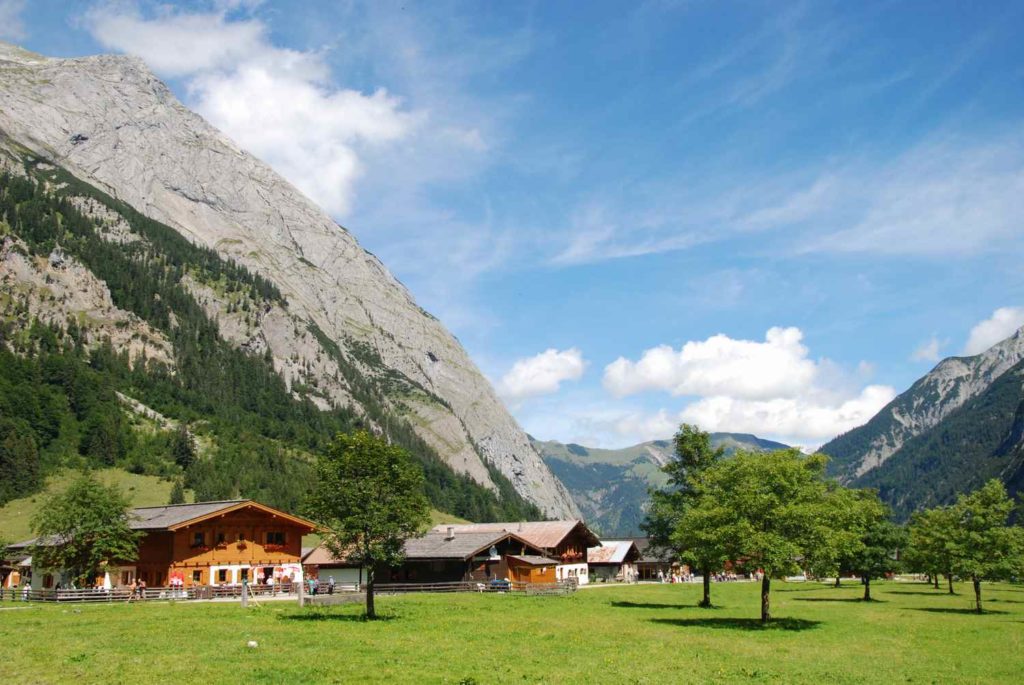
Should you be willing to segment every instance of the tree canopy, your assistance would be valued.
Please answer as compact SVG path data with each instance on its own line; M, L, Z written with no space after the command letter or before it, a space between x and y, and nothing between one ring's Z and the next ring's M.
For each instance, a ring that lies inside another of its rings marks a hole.
M88 585L112 563L130 561L137 558L137 545L142 534L130 528L129 501L117 486L106 486L89 474L83 474L65 490L48 498L33 518L31 524L37 539L31 550L34 568L62 571L80 585Z
M724 448L712 448L710 434L693 425L682 424L674 437L675 451L673 458L661 469L668 475L669 483L667 489L651 491L651 506L642 527L649 537L653 548L670 551L680 560L701 571L703 578L703 596L699 606L710 607L710 573L722 567L727 558L727 553L718 534L720 528L706 519L714 512L701 510L697 505L697 497L704 472L724 456Z
M306 503L306 514L319 524L323 543L334 556L367 567L366 612L367 618L375 618L374 597L376 565L396 566L403 561L405 540L420 535L429 521L429 503L424 493L424 476L421 468L405 450L365 431L339 435L317 462L315 486Z

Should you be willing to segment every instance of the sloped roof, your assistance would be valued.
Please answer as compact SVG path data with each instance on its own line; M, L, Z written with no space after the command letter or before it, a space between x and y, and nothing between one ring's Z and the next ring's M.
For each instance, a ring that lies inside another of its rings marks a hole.
M196 503L135 508L129 511L129 527L134 530L149 531L175 530L188 524L198 522L213 515L249 507L256 508L300 525L305 525L311 530L316 529L314 523L251 500L227 500ZM36 543L38 537L10 545L10 549L23 549ZM53 544L57 539L52 536L44 544Z
M508 555L509 559L518 561L531 566L551 566L558 565L558 561L547 557L534 555Z
M202 518L221 511L244 503L248 500L227 500L196 503L134 508L130 513L132 520L130 526L136 530L157 530L179 525L198 518Z
M671 554L663 551L662 554L655 554L651 547L649 538L644 537L642 538L633 538L632 540L636 545L641 555L639 561L649 563L667 563L671 561Z
M414 560L421 559L467 559L507 539L511 539L521 543L535 552L542 552L537 546L524 538L505 531L468 531L456 530L454 536L449 539L446 526L441 530L433 529L422 537L410 539L406 541L404 550L407 558Z
M638 560L641 555L635 543L631 540L609 540L601 542L601 546L588 548L587 560L591 564L621 564L625 562Z
M542 549L554 549L572 532L579 527L583 532L588 545L599 544L599 540L596 535L588 529L582 520L561 520L559 521L527 522L506 522L438 525L432 531L442 532L450 527L454 529L456 533L493 533L506 532L511 533Z

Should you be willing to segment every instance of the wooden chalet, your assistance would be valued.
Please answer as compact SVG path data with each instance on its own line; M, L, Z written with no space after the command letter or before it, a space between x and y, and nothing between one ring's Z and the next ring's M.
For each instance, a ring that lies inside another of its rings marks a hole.
M211 586L249 583L302 582L301 537L316 530L314 523L251 500L233 500L137 508L131 511L131 528L145 533L140 541L136 561L112 562L102 583L107 587L123 586L140 579L151 587L207 585ZM58 583L66 584L60 573L43 569L32 572L33 589L48 589ZM13 546L14 551L26 549L35 542L29 541Z
M677 560L673 559L670 554L657 552L651 548L649 538L633 538L632 540L640 552L640 556L636 563L637 570L640 580L659 580L659 571L662 578L667 578L674 572L678 572L681 567Z
M541 550L542 556L556 561L555 580L575 579L579 584L586 584L589 580L589 571L587 561L588 548L601 544L598 538L581 520L563 520L561 521L527 522L507 522L438 526L433 529L431 533L450 529L457 535L482 533L491 534L507 533L512 534Z
M603 540L600 546L588 549L588 556L589 574L591 582L606 582L610 581L631 582L638 579L637 563L642 556L639 549L633 540Z

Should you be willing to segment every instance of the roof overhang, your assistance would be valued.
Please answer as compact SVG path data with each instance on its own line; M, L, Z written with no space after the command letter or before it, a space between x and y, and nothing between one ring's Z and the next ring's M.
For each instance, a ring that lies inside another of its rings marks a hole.
M270 515L271 517L280 519L300 528L306 528L308 533L317 530L317 524L305 519L259 503L252 500L239 502L200 516L168 526L141 530L158 530L177 531L201 523L221 517L227 514L246 509L256 509Z

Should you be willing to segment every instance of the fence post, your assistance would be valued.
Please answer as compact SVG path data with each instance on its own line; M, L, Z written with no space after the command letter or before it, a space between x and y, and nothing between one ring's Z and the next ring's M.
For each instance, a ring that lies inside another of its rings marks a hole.
M248 580L244 578L242 582L241 599L241 604L242 608L248 608Z

